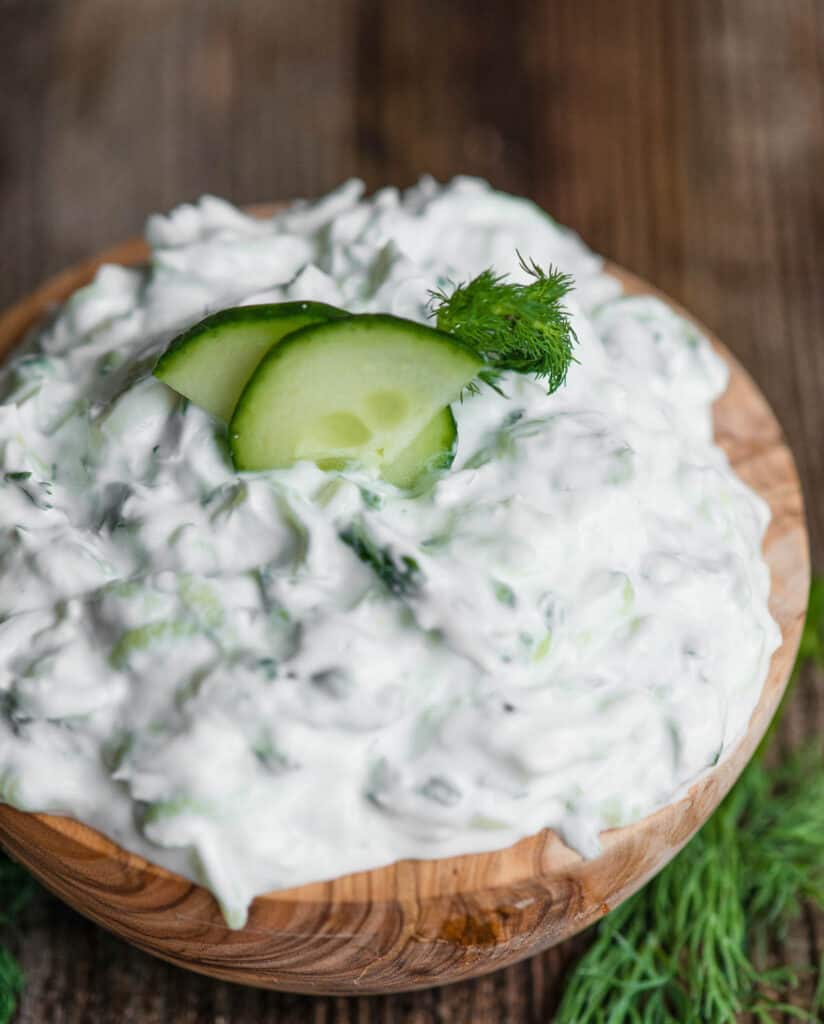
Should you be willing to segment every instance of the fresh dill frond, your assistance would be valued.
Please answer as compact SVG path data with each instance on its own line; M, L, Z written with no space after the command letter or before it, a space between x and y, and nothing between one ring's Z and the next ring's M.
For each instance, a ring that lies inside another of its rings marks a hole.
M533 261L527 261L518 253L519 265L532 280L527 284L514 283L488 268L467 283L456 286L449 292L443 289L430 291L430 308L438 329L452 334L478 354L486 364L477 377L494 388L500 371L508 370L532 375L546 381L548 393L552 393L565 383L570 364L575 361L572 349L578 340L563 301L574 285L570 276L550 267L546 271Z
M811 584L807 615L801 639L795 671L809 662L824 669L824 577L815 577Z
M23 989L24 979L20 966L8 950L0 947L0 1024L8 1024L15 1012L19 995Z
M6 927L14 923L31 898L37 887L35 881L24 868L6 856L0 847L0 928Z
M9 929L13 928L19 915L28 903L37 888L35 881L24 869L11 860L0 849L0 933L4 933ZM19 965L9 949L0 944L0 1024L8 1024L14 1014L17 1004L18 997L23 987L24 979Z

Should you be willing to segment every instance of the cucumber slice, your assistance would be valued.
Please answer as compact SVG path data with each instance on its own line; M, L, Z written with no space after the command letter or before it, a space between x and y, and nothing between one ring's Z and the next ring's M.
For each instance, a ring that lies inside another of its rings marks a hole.
M421 477L427 473L447 469L451 466L454 459L457 442L457 427L451 409L448 407L441 410L417 436L397 457L394 461L383 467L381 474L385 480L401 488L411 487Z
M445 406L455 399L482 367L481 359L452 336L414 322L384 315L363 315L304 328L287 338L264 357L239 398L228 432L235 466L240 470L262 470L286 466L299 459L311 460L326 468L354 460L383 469L392 465ZM426 443L414 458L404 459L398 478L409 479L416 465L422 471L433 452Z
M155 366L154 375L192 402L224 421L228 422L242 391L258 364L270 348L291 332L313 324L347 316L344 311L321 303L307 302L291 302L278 304L255 305L226 309L209 316L174 339Z

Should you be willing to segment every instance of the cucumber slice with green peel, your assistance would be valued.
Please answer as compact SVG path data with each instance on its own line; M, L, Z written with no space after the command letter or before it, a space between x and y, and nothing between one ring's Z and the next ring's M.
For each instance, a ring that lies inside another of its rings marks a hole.
M228 309L212 314L174 339L156 365L153 374L170 387L202 408L226 422L230 419L238 399L255 369L267 352L287 335L309 325L346 317L347 313L332 306L313 302L291 302L278 304L253 305Z
M307 327L290 335L267 353L253 374L238 401L228 432L235 468L253 471L284 467L304 458L325 467L355 461L384 470L405 454L396 479L410 480L416 467L422 472L433 452L427 443L407 460L406 450L477 374L483 364L477 355L449 334L406 320L380 314L357 316Z
M407 488L412 486L427 473L449 469L454 459L457 443L457 427L451 409L447 407L441 410L405 449L390 463L382 468L381 475L387 481L401 488Z

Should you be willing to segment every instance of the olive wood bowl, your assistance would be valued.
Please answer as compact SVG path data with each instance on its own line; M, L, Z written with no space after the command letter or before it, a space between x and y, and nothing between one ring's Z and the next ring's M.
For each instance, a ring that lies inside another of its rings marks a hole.
M750 377L720 342L711 340L732 371L730 385L714 408L715 436L739 475L765 499L773 512L763 549L771 571L770 608L784 635L745 735L728 755L676 800L634 824L602 833L602 855L585 861L548 829L499 851L429 860L405 860L380 868L260 896L254 902L244 929L228 930L210 892L118 846L103 835L72 819L0 807L0 840L11 855L29 869L43 885L81 913L145 951L193 971L254 986L315 994L366 994L410 990L472 978L544 950L597 921L643 885L671 859L710 816L754 752L782 698L797 650L808 598L809 562L802 495L792 456L773 413ZM10 350L42 316L86 282L103 262L134 264L146 259L145 244L133 239L56 276L0 317L0 354ZM659 293L638 278L611 264L608 268L629 293Z

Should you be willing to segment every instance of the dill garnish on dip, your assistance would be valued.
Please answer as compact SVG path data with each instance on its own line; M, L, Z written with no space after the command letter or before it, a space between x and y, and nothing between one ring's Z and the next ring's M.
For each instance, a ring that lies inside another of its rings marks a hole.
M442 288L431 292L433 315L440 330L457 336L483 358L485 366L478 376L493 382L502 370L511 370L546 379L547 393L551 394L566 382L567 372L573 359L572 349L576 336L563 301L574 285L571 276L550 268L546 273L535 261L526 261L518 253L519 268L532 280L525 283L509 282L505 276L488 269L467 283L448 291Z

